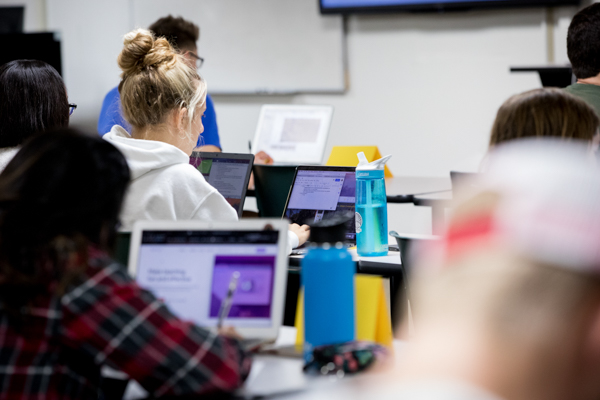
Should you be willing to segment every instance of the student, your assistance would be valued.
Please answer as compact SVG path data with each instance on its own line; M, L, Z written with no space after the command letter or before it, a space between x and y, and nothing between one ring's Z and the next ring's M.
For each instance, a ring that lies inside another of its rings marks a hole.
M2 399L97 399L101 366L110 365L124 371L154 396L194 394L238 388L247 375L251 361L236 339L216 334L178 319L152 294L140 288L129 276L125 268L111 260L107 253L114 245L119 211L129 180L127 162L119 151L102 139L67 130L38 135L25 144L0 175L0 378Z
M590 142L597 135L600 122L593 109L582 100L559 89L536 89L515 95L506 100L499 109L491 131L490 147L512 140L530 137L556 137L567 140L576 139Z
M185 63L182 56L176 53L165 38L156 38L150 31L139 29L127 34L124 39L124 47L118 59L119 65L123 72L119 89L124 117L131 125L131 135L117 124L103 137L113 144L125 155L132 173L132 180L121 215L123 230L130 230L135 220L186 220L190 219L232 221L237 220L237 213L188 161L203 128L202 115L205 110L206 84L195 69ZM290 226L289 243L292 248L304 243L308 236L308 227L295 224Z
M567 141L572 140L581 140L590 142L592 152L596 151L600 137L598 133L600 122L592 107L582 100L559 89L544 88L532 90L512 96L503 103L498 111L492 127L489 143L489 149L502 143L520 139L535 137L556 137ZM454 167L452 171L472 173L479 172L486 168L486 153L480 153Z
M577 79L576 83L569 86L565 89L567 92L581 98L593 107L600 117L600 59L598 55L600 52L600 39L598 32L600 29L600 4L593 4L578 12L573 18L568 29L567 38L567 53L572 66L573 73Z
M64 83L57 71L51 66L43 61L33 60L15 60L0 66L0 172L14 156L24 141L33 135L44 131L68 126L70 114L76 106L69 104Z
M195 69L201 66L203 59L198 56L197 43L199 36L199 27L191 22L187 21L180 17L175 18L170 15L154 22L149 28L157 37L165 37L183 57L183 59L190 67ZM131 127L123 117L120 109L121 105L118 87L114 87L105 97L98 122L98 131L101 136L110 131L114 125L119 125L131 134ZM206 98L206 108L203 118L204 131L198 140L199 151L220 152L221 147L214 105L211 98L207 93Z

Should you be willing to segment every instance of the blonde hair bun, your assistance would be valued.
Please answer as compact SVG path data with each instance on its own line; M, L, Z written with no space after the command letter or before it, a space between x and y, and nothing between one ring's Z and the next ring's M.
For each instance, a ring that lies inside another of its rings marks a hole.
M118 57L118 64L124 75L134 74L140 72L143 68L152 66L157 67L164 63L168 67L176 61L176 54L173 48L165 38L160 38L156 39L152 33L145 29L137 29L128 33L124 37L124 47Z

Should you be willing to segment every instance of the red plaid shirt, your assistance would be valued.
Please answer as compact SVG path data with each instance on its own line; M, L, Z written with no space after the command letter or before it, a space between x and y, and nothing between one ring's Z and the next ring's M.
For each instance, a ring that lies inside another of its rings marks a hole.
M222 337L177 318L149 292L142 289L130 278L124 268L96 251L91 258L89 267L82 283L74 286L62 297L42 297L35 299L25 323L18 332L10 324L0 303L0 399L97 399L101 365L105 364L118 368L140 383L148 392L156 396L195 393L222 390L231 390L240 386L249 371L251 361L236 340Z

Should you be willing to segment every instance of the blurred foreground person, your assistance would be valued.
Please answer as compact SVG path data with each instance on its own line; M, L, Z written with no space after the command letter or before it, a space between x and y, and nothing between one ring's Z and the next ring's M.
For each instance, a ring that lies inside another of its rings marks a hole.
M600 173L589 161L587 145L554 140L525 140L498 147L490 156L488 173L469 188L455 209L444 240L421 261L413 287L413 304L415 336L398 375L417 393L432 394L426 398L523 399L599 399L600 393L600 229Z
M455 399L465 400L600 399L600 174L588 159L588 145L535 139L518 141L496 147L490 156L489 171L476 185L471 185L457 205L443 240L423 248L413 276L410 299L414 318L414 335L398 357L400 365L393 371L360 379L321 397L314 395L310 399Z
M129 171L124 157L115 147L98 137L88 137L68 129L35 136L25 144L0 175L0 399L103 399L99 390L101 366L108 365L120 369L138 382L153 396L194 394L232 390L240 386L248 373L251 361L232 331L225 331L225 337L176 318L160 300L138 286L128 274L125 267L111 260L107 253L114 247L120 207L129 181Z

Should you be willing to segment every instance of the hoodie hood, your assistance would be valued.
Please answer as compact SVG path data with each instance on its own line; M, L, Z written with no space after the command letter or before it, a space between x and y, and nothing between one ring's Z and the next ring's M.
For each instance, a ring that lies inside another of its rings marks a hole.
M115 125L103 138L112 144L123 153L129 166L132 180L136 179L151 171L176 164L189 163L189 156L181 150L173 145L158 141L150 140L136 139L132 138L126 130L119 125Z

